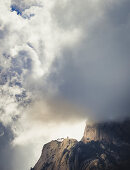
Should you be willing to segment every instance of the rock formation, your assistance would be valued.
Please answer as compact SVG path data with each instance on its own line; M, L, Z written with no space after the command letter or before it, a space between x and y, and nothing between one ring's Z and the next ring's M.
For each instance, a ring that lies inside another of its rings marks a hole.
M83 142L86 143L90 142L91 141L105 141L109 143L113 143L124 142L130 143L130 120L126 120L128 121L120 122L108 122L92 124L86 124L86 125L83 138L82 139Z
M39 160L36 164L32 170L111 170L129 170L130 168L130 122L129 120L121 123L112 122L108 123L103 123L87 125L86 126L82 140L79 142L74 139L55 140L48 143L48 144L44 145L41 156Z
M76 145L77 141L74 139L65 139L61 142L56 140L54 140L43 146L42 154L39 160L36 165L35 164L34 170L61 170L66 170L66 166L67 168L69 165L69 159L68 159L70 156L72 148Z

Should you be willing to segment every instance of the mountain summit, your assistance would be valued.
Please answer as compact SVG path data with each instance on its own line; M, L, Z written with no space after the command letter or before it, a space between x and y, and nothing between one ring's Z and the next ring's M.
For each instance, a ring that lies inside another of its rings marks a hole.
M116 143L123 142L130 143L130 120L126 120L128 121L120 122L108 122L100 123L90 124L86 124L85 130L84 131L84 135L82 139L83 142L86 143L87 143L91 141L105 141L109 143Z
M44 145L40 159L38 161L35 166L30 170L111 170L129 170L130 168L130 120L126 120L128 121L120 122L115 122L99 123L86 125L83 138L80 142L74 139L68 139L70 138L58 140L54 140Z

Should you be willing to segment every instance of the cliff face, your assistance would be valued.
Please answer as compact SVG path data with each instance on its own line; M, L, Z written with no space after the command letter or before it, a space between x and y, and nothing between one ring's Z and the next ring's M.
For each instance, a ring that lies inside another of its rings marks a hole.
M91 141L105 141L109 143L114 143L123 142L130 143L130 122L128 119L127 121L121 122L111 122L99 123L86 125L83 138L82 139L83 142L86 143L90 142Z
M39 160L35 166L34 169L35 170L66 170L67 167L69 167L69 162L68 158L70 157L72 148L78 143L75 139L64 139L62 142L60 141L55 140L43 146L42 154Z
M41 157L32 170L111 170L129 170L130 168L130 122L129 120L122 123L117 123L113 122L109 123L103 123L91 125L86 125L83 138L80 142L78 142L74 139L68 139L68 138L61 141L58 140L52 141L44 146L42 152Z

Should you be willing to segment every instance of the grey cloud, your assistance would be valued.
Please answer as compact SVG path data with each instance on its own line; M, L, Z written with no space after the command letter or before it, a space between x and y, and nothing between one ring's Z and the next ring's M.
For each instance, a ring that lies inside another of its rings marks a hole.
M0 30L0 39L3 39L4 37L5 32L2 30Z
M116 24L114 25L127 24L129 21L130 14L129 11L130 2L129 0L125 0L123 1L119 1L118 3L118 1L114 4L115 3L109 4L108 2L108 5L106 7L106 16L108 13L108 18L110 19L111 23Z
M103 10L103 16L94 20L96 21L91 25L84 24L80 26L84 32L84 38L82 42L75 48L71 49L65 49L63 53L62 59L54 62L54 67L57 71L55 74L55 72L50 75L49 81L53 84L57 84L59 92L58 95L70 101L80 105L85 108L91 110L90 114L86 113L86 117L87 117L96 121L101 121L103 120L124 118L130 115L129 99L130 97L130 80L129 75L130 69L130 60L129 58L130 50L129 46L130 42L130 14L130 10L129 1L119 1L110 5L104 3L100 10ZM83 16L79 19L86 20ZM59 69L56 69L57 65L60 65ZM55 79L57 81L52 81ZM79 20L79 24L81 23Z
M30 145L32 146L14 146L13 147L12 142L14 138L13 132L10 129L10 127L4 127L0 122L0 132L4 132L5 133L1 136L0 134L0 169L3 170L29 170L32 165L32 160L30 159L31 160L26 159L31 156L29 155L33 155L32 147L34 146ZM34 159L33 157L32 159Z
M85 110L79 106L76 105L70 101L67 101L61 98L56 97L54 98L48 99L47 98L45 102L45 99L36 101L33 101L35 102L31 104L31 108L27 115L28 120L35 124L36 123L41 123L45 125L45 124L56 123L62 123L69 122L67 123L74 122L72 123L86 119L84 114Z
M30 8L30 7L35 6L41 6L39 1L38 3L36 0L30 0L29 4L28 1L24 0L20 1L22 0L11 0L11 5L16 7L17 9L18 7L19 12L23 13L21 12L23 11Z
M64 29L71 29L77 27L82 28L83 25L89 26L93 21L93 18L95 21L95 15L97 18L101 14L99 13L104 11L100 11L100 4L102 4L102 1L98 1L98 3L97 3L93 1L87 0L89 1L84 0L82 1L82 5L80 1L76 0L75 1L73 0L68 1L65 3L58 0L57 1L57 3L55 3L55 7L53 9L53 15L54 19L59 25L61 27Z
M0 137L0 154L1 152L0 157L0 168L3 170L7 170L12 169L11 166L11 161L10 156L12 155L11 152L12 154L11 150L10 143L13 139L13 136L10 130L8 129L10 128L5 128L0 122L0 132L1 130L4 134L1 136ZM7 164L8 161L8 166Z

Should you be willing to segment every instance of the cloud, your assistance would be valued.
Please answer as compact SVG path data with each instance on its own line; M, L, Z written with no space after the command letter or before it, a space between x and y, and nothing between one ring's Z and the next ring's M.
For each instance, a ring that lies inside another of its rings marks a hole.
M56 23L51 16L51 10L54 3L50 2L49 3L45 2L42 4L36 1L31 1L30 5L27 1L13 1L3 2L2 0L1 5L3 8L3 12L0 18L1 22L0 39L2 46L0 47L1 51L1 84L3 85L1 93L4 96L2 100L9 100L9 103L11 103L11 108L15 108L17 110L21 104L17 96L21 96L21 100L25 100L21 93L28 93L32 94L32 101L33 99L33 92L34 90L32 84L39 89L39 84L36 82L44 82L47 73L49 74L52 63L59 54L64 46L70 46L74 44L80 38L80 31L76 28L72 30L65 30L58 27ZM36 15L32 19L26 20L15 12L16 11L11 11L12 4L15 4L22 12L23 10L26 14L26 10L34 13ZM10 112L6 111L5 115L11 115L10 119L18 115L21 116L21 111L13 111L11 110ZM8 119L2 119L3 123L7 124ZM5 105L8 105L7 101L5 101ZM4 94L8 91L8 95ZM6 123L3 121L6 120ZM5 91L5 93L2 92ZM4 97L8 96L10 97Z
M50 1L48 2L30 1L28 4L28 1L1 1L0 4L1 8L0 23L0 40L1 44L0 49L1 53L0 58L0 83L1 87L0 92L1 99L0 100L1 105L0 108L0 120L2 124L6 129L10 128L10 132L14 138L10 140L11 139L6 138L8 144L6 148L2 142L1 147L5 148L4 151L6 159L9 163L7 166L4 161L0 163L0 168L4 170L5 169L28 169L29 167L28 162L33 162L35 158L33 158L29 161L27 157L29 158L28 154L24 154L28 147L28 153L34 156L28 146L33 147L34 143L31 142L35 135L37 138L35 145L39 145L38 141L40 139L45 142L51 138L45 136L46 132L42 133L42 131L38 133L36 131L39 130L39 126L31 119L27 119L26 114L29 115L28 111L28 107L33 106L29 104L33 101L35 104L35 100L44 96L40 95L41 87L43 87L42 93L48 86L44 87L43 84L47 85L46 80L46 76L50 73L50 69L53 62L55 58L59 57L63 47L73 46L79 39L81 35L79 29L76 28L67 30L59 28L56 22L52 19L51 12L54 3ZM21 157L21 162L17 165L15 160L17 157ZM32 126L30 126L30 121L32 120ZM5 134L1 138L5 139ZM27 162L23 165L26 158ZM42 147L43 143L42 141L40 145ZM6 156L8 151L8 157ZM33 133L36 132L37 135ZM41 149L40 147L39 153Z
M81 108L68 101L66 101L60 98L53 98L55 99L46 100L45 102L45 99L43 100L34 101L28 111L27 116L28 120L33 121L31 122L36 122L44 124L51 123L70 122L78 122L86 119L85 114L84 112L87 111L82 109L84 108Z
M90 110L90 113L86 112L86 117L95 121L99 121L124 118L130 116L129 99L129 87L130 81L128 73L129 71L129 56L130 52L129 47L129 40L130 42L129 32L130 24L129 19L130 15L129 10L129 1L108 2L99 1L90 3L90 7L87 3L89 9L85 14L90 13L84 16L84 9L83 12L78 7L74 10L72 6L75 2L71 1L70 4L68 3L63 7L65 11L67 10L65 17L57 12L56 16L59 22L62 26L61 21L65 23L69 27L77 25L81 28L84 33L84 37L76 47L69 49L65 49L63 54L61 58L54 63L54 71L56 68L57 71L50 75L50 82L57 84L58 88L58 95L64 97L65 99L86 108L86 109ZM72 16L74 22L69 22ZM57 70L57 65L63 65L58 69ZM93 11L96 7L97 12L93 13ZM62 4L58 1L60 5L59 4L59 10ZM74 7L79 5L78 1ZM76 11L78 15L73 15ZM55 79L57 81L52 81Z
M28 147L28 152L31 153L30 147L36 145L43 145L42 141L46 142L54 137L63 134L57 131L61 128L65 135L68 131L68 127L72 129L74 125L70 125L70 121L78 126L85 119L89 119L97 121L125 118L130 115L129 100L130 94L129 61L130 47L129 49L130 39L130 4L129 0L117 0L113 1L93 0L83 0L82 3L77 0L56 0L52 1L22 0L2 0L0 3L1 10L0 11L0 76L0 101L1 105L0 110L0 120L5 129L10 128L13 138L7 140L8 144L5 153L9 152L15 156L13 160L8 159L12 162L9 167L13 169L25 169L29 166L27 162L24 168L21 164L12 167L13 161L17 159L17 155L25 155L21 159L24 163L24 158L29 156L23 153ZM4 139L5 135L0 131L0 138ZM0 147L4 146L3 142ZM53 135L56 131L57 134Z

